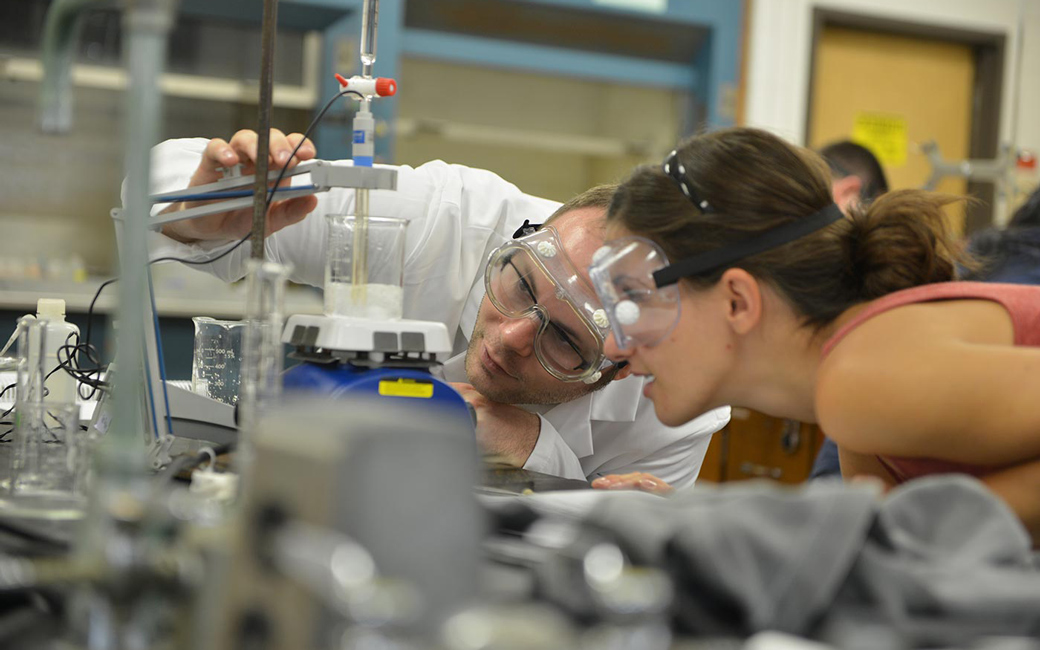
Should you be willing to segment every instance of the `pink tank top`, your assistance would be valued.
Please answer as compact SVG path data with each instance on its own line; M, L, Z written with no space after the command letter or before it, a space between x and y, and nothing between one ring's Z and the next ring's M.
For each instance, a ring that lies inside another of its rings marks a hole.
M948 282L920 286L893 293L871 302L867 307L835 333L824 345L821 352L821 360L826 357L841 340L860 325L874 316L900 306L912 304L944 300L979 299L997 302L1007 310L1012 320L1015 346L1040 347L1040 286L970 282ZM919 476L941 473L965 473L978 476L992 472L995 468L991 466L974 465L934 459L887 456L877 456L880 461L897 481L901 483Z

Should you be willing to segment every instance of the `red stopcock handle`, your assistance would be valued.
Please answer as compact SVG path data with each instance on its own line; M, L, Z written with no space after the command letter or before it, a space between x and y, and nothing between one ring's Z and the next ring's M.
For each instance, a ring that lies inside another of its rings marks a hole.
M391 78L364 78L359 76L355 76L348 79L337 73L335 76L341 87L341 90L352 90L366 96L388 97L396 94L397 86L396 81Z

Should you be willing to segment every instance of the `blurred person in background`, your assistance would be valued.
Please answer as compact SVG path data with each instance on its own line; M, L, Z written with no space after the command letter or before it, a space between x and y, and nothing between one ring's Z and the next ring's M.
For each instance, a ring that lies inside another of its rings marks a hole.
M978 232L969 238L968 250L979 262L977 267L966 272L965 279L993 282L1040 285L1040 188L1037 188L1012 217L1005 229L989 228Z

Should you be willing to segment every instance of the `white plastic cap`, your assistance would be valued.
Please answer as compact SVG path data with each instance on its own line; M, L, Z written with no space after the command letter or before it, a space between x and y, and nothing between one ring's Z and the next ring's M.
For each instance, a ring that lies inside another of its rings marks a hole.
M615 316L620 324L625 325L631 325L636 323L640 317L640 309L637 304L630 300L623 300L615 306Z
M593 384L597 382L601 379L602 375L601 371L597 371L582 381L586 384Z
M63 299L48 299L40 298L37 304L37 316L41 318L53 318L64 319L66 304Z

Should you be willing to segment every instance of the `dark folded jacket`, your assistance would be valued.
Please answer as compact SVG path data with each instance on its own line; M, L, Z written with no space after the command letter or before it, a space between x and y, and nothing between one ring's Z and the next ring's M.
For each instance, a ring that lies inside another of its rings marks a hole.
M697 635L749 635L762 630L776 630L825 640L843 646L859 634L886 645L913 647L941 644L964 645L967 639L998 635L1040 636L1040 575L1028 535L1014 514L979 482L969 477L950 475L923 478L898 487L881 501L870 487L818 481L800 489L782 489L767 483L731 484L719 487L698 487L652 504L639 497L606 500L590 513L589 522L613 533L636 561L666 568L677 584L675 616L679 630Z

